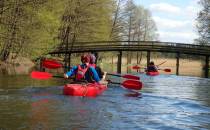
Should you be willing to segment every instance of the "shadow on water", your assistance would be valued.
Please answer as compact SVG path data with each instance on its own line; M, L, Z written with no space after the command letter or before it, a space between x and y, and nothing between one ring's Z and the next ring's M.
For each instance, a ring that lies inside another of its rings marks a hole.
M129 92L125 94L124 95L124 96L129 97L140 97L141 99L142 96L140 92Z
M24 77L13 78L15 77L5 78L9 81L0 80L1 84L0 95L0 129L17 129L21 130L30 129L84 129L105 130L128 129L136 130L143 129L148 130L155 129L168 130L174 129L178 130L205 129L210 129L210 79L183 76L167 75L160 75L155 77L151 77L141 74L141 80L144 84L144 88L139 93L126 90L121 87L114 85L109 85L107 90L102 95L95 98L87 98L66 96L62 95L63 85L65 81L55 79L51 81L35 81L23 76Z

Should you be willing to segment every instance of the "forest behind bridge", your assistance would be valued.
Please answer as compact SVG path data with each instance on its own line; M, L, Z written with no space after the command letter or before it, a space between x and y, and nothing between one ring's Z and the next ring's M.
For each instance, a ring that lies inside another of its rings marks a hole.
M140 6L136 6L132 1L120 0L94 0L44 0L0 0L0 57L1 61L6 61L12 53L13 58L21 55L22 56L32 58L36 58L46 54L57 46L68 43L70 47L72 43L80 41L85 41L124 40L122 39L131 40L155 40L158 38L156 26L149 11ZM42 50L39 48L46 48L46 50Z
M141 41L148 41L159 40L157 28L150 11L141 6L136 6L132 0L0 0L0 61L5 62L11 59L15 59L18 57L26 57L32 60L44 56L59 46L65 46L72 47L76 42L105 41L127 40L130 41L134 40ZM209 13L208 7L209 9L210 2L205 0L201 0L200 3L203 7L203 9L198 16L198 21L199 23L198 30L200 34L200 39L196 39L196 42L200 44L205 44L209 43L209 37L208 29L209 22L206 18Z

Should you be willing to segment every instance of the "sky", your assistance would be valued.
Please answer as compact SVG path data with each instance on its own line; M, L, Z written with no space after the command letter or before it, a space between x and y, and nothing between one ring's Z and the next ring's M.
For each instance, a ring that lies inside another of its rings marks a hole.
M154 20L158 29L159 39L160 41L167 42L188 43L193 43L194 39L198 38L198 35L196 27L196 21L197 15L200 10L201 7L198 3L199 0L135 0L133 1L137 4L135 5L141 5L152 13L152 17Z

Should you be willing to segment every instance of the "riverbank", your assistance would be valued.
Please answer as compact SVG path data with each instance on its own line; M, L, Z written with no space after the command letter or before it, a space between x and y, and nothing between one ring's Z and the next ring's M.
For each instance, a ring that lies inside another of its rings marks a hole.
M10 60L6 62L0 62L0 74L16 75L20 75L29 74L35 67L39 67L39 65L37 65L29 59L21 57L14 60ZM179 74L182 75L193 76L202 77L204 76L203 65L203 60L180 59ZM165 69L163 68L168 68L172 70L170 74L177 74L176 73L176 59L170 58L172 59L166 58L153 58L155 59L150 59L155 62L156 65L161 64L159 67ZM108 57L103 57L103 59L99 61L98 60L98 65L100 65L103 70L109 72L116 72L117 70L117 60L116 56L113 61ZM123 57L122 62L122 73L126 73L127 72L127 68L132 68L132 66L136 65L136 59L134 58L132 59L132 63L128 65L127 64L127 58ZM141 67L141 71L144 71L144 67L146 67L147 59L143 57L139 65ZM73 57L71 61L72 66L73 65L77 65L80 61L80 57ZM52 70L50 69L46 69L47 72L64 73L63 68L59 68L61 69ZM163 71L159 71L164 74L169 74ZM131 70L131 72L135 72L137 70ZM60 58L58 61L62 61Z
M19 57L15 59L6 60L8 61L4 62L0 61L0 74L7 75L16 75L29 74L31 70L35 67L35 63L30 60L30 59L22 57Z
M198 60L184 59L180 59L179 64L179 75L193 76L202 77L204 76L204 69L203 71L204 64L202 60ZM156 65L162 64L159 67L163 69L167 68L171 69L171 72L169 73L162 71L160 71L160 73L165 74L176 74L176 59L174 58L154 58L150 60L153 61L154 61ZM141 71L144 71L144 67L145 68L147 63L147 59L143 57L140 63L141 64L136 64L136 59L133 59L131 63L127 65L127 60L128 59L124 58L122 60L122 72L127 72L127 68L129 67L132 68L132 66L137 65L141 67ZM110 61L107 59L103 59L103 61L107 61L106 63L102 62L102 69L106 71L108 67L108 70L110 70L110 66L111 67L114 67L112 69L114 72L117 71L117 59L116 57L113 61L114 64L111 66L110 65L111 63L111 59ZM137 70L132 70L130 71L134 72Z

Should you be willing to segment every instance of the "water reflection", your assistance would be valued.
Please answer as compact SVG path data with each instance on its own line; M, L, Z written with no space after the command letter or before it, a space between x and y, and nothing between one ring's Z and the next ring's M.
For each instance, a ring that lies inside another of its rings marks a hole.
M62 79L57 78L53 78L46 80L37 80L33 79L28 75L18 75L6 76L0 75L0 89L16 89L28 87L44 87L58 85L63 85L66 81Z
M51 106L52 102L52 99L48 99L47 97L52 96L48 93L36 93L32 95L30 118L29 121L30 119L30 129L49 129L50 125L49 120L50 116L53 116L50 114L50 110L52 105ZM46 98L41 98L44 97Z
M125 97L141 97L141 93L139 92L129 92L123 95L127 96Z

